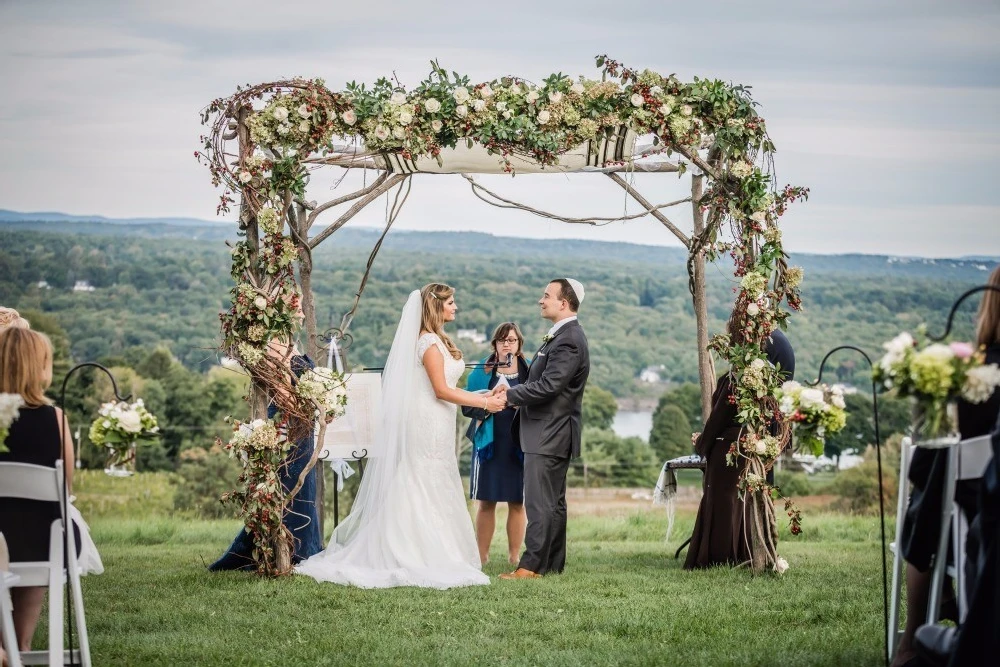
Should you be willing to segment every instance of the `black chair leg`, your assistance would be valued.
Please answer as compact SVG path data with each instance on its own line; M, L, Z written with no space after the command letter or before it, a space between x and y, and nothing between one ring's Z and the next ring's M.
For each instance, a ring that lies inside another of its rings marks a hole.
M690 543L692 538L689 537L686 541L679 546L675 553L675 559L679 559L681 553Z

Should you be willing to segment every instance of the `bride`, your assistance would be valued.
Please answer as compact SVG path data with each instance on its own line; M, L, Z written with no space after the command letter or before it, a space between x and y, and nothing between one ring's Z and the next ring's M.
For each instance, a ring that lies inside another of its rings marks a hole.
M457 311L453 288L443 284L433 283L411 293L404 307L383 374L382 422L377 437L382 450L371 457L349 517L335 530L326 550L300 563L296 571L322 581L368 588L414 586L443 589L452 587L489 584L489 578L481 572L480 558L457 464L456 451L456 405L480 407L495 413L503 408L501 397L467 392L455 387L465 368L461 353L443 330L443 323L453 321Z

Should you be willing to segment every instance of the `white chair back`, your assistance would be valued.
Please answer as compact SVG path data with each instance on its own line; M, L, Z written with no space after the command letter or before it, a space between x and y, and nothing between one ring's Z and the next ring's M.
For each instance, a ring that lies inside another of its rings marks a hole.
M991 438L990 434L961 441L958 448L957 457L957 480L963 480L978 479L982 477L989 462L992 457Z
M59 517L52 522L50 532L49 556L47 561L13 562L10 566L11 572L20 579L12 586L47 586L49 595L49 647L47 652L22 652L20 656L26 664L64 665L69 653L64 650L62 609L63 605L63 586L68 580L72 593L73 615L79 636L79 656L83 667L90 667L91 663L75 539L66 539L65 526L70 523L67 519L64 469L62 461L57 461L55 467L51 467L20 463L0 462L0 498L12 498L57 503L60 509ZM64 550L64 539L68 548Z

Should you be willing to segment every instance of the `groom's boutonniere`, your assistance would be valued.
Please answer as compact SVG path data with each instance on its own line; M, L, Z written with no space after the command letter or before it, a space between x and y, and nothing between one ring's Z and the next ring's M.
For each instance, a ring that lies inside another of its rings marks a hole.
M547 343L553 339L555 335L549 334L545 334L542 338L543 344Z

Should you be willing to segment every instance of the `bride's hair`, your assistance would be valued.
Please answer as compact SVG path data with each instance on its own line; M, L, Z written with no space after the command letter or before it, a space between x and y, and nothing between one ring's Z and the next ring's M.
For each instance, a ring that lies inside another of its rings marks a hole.
M438 335L454 359L462 359L462 353L455 345L448 335L444 332L443 327L445 321L443 309L444 303L456 293L453 287L439 283L430 283L421 289L422 311L421 329Z

